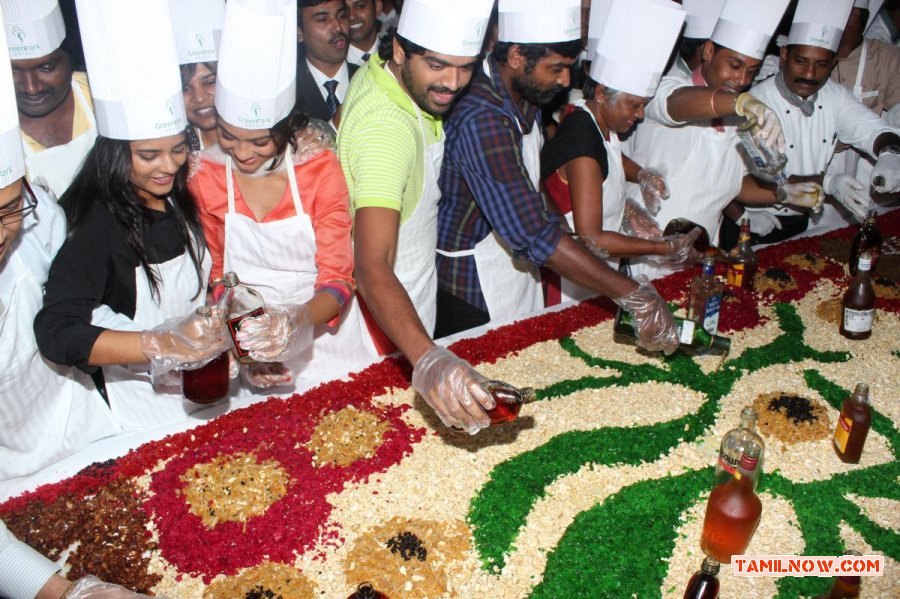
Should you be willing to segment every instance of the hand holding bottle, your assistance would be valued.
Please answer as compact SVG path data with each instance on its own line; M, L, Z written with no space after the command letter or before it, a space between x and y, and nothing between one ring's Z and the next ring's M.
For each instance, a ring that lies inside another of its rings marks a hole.
M661 208L662 201L668 199L670 195L669 189L664 174L658 169L647 167L639 170L637 174L637 178L645 205L650 214L655 216Z
M863 221L871 204L871 199L868 194L865 185L849 174L841 173L833 175L826 175L823 184L824 191L833 196L859 220Z
M627 198L625 205L621 229L625 234L644 239L652 239L662 237L662 231L654 218L632 198Z
M737 115L754 120L760 125L759 139L769 147L774 149L783 154L786 146L782 125L776 113L765 104L754 96L746 92L738 95L735 105L735 111Z
M486 411L495 408L495 401L481 384L489 380L476 371L467 361L460 358L444 347L434 346L423 354L414 365L412 377L412 386L435 411L445 426L462 428L472 436L492 423Z
M666 303L648 280L645 275L640 275L634 279L638 285L634 290L624 296L612 299L616 304L633 316L635 329L638 336L638 345L650 351L662 351L667 355L672 354L679 346L678 334L673 317Z
M236 334L236 339L249 354L252 359L259 362L285 361L299 354L312 344L314 327L310 317L309 308L304 304L292 304L290 305L270 305L265 314L243 320L240 329Z
M93 576L85 576L77 581L66 591L61 599L138 599L148 597L147 595L135 593L115 584L104 582Z
M894 193L900 191L900 152L900 148L893 146L894 150L882 150L872 172L871 181L876 191L880 193Z
M694 248L694 243L700 236L703 231L699 228L695 228L685 235L671 236L662 238L669 243L669 250L664 256L667 262L672 265L689 265L697 262L702 258L702 254Z
M779 188L778 193L778 202L800 208L809 208L813 213L817 213L821 211L825 195L824 191L818 183L810 182L788 183Z
M211 318L191 314L190 316L170 319L150 331L145 331L140 334L140 349L151 364L151 371L154 378L159 377L165 373L174 370L199 368L223 352L228 346L228 339L219 317Z

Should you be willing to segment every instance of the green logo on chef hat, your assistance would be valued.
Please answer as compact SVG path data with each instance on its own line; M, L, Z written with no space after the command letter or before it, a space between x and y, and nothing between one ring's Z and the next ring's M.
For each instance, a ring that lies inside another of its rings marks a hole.
M202 34L201 33L197 33L195 37L195 39L197 43L200 48L203 48L204 44L204 38Z
M172 118L175 116L175 111L173 102L171 100L167 100L166 103L166 109Z
M18 39L20 43L24 43L25 38L26 34L24 30L18 27L13 27L13 35Z
M250 109L254 116L258 117L261 111L261 108L259 104L254 102L251 106Z

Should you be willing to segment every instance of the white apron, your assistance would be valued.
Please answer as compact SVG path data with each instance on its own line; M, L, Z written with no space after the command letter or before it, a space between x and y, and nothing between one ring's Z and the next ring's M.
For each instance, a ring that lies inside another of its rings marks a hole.
M543 308L544 304L538 268L524 260L516 259L497 233L493 231L471 249L452 252L437 250L442 255L448 257L459 257L474 256L482 292L487 306L491 323L508 320L521 315L532 313ZM539 123L535 122L529 134L523 135L522 148L523 161L535 190L540 190L540 155L543 139ZM484 65L485 72L490 76L489 62L485 58ZM522 133L522 125L516 121L518 128Z
M58 199L69 186L77 173L86 155L92 147L97 136L96 122L92 111L78 84L73 80L71 84L76 104L81 106L87 114L91 124L89 129L66 144L52 147L36 153L27 144L23 144L26 157L26 165L27 177L32 184L39 184L48 188Z
M315 259L317 249L312 221L303 209L290 156L287 152L284 159L296 215L282 220L262 223L236 212L232 158L226 157L226 182L228 197L228 212L225 216L224 271L237 273L241 282L259 291L268 304L297 304L306 302L313 297L317 271ZM311 380L329 380L361 369L379 359L368 334L354 295L343 308L338 326L319 325L315 330L313 344L288 364L296 377Z
M113 416L118 424L126 430L144 429L156 425L180 420L190 413L206 407L183 399L177 386L154 389L149 372L149 364L124 366L104 366L103 371ZM154 300L149 279L141 266L135 268L136 298L136 308L133 322L142 330L149 330L171 318L188 316L205 303L206 295L205 290L197 290L197 274L189 253L185 252L179 256L161 264L153 265L159 280L159 304ZM200 281L208 281L211 266L209 253L204 250ZM94 312L97 326L110 320L102 320L98 318L104 311Z
M622 158L622 150L620 142L616 133L611 131L609 141L605 140L592 112L587 108L583 100L575 103L589 115L600 133L607 153L608 171L602 186L603 192L603 208L602 227L604 231L620 232L625 203L625 176ZM561 276L561 302L580 301L599 295L597 291L582 287ZM570 228L574 231L574 214L570 212L565 216ZM618 259L611 259L606 261L609 266L614 269L618 269Z
M43 305L43 285L18 254L23 251L32 251L22 243L9 257L0 277L4 285L11 285L10 299L0 315L0 481L30 474L78 450L92 441L119 433L121 429L115 423L108 408L88 376L76 369L51 363L42 357L38 350L33 329L34 317Z

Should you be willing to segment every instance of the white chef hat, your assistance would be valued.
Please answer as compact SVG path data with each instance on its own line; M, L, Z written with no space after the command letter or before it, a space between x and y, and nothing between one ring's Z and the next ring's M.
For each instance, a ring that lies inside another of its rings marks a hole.
M24 154L20 132L11 66L8 58L0 61L0 188L4 188L25 175ZM6 43L6 33L5 29L0 29L0 42ZM0 7L0 20L4 16Z
M601 36L606 25L608 16L614 0L593 0L591 4L589 18L588 37L585 49L587 60L592 60L595 53Z
M789 3L789 0L750 0L726 0L726 3L710 38L715 43L755 59L762 59L772 36L776 29Z
M167 0L142 0L138 2L124 2L120 0L76 0L80 29L99 133L109 138L130 140L153 139L176 134L184 130L187 124L185 113L172 24Z
M494 0L456 0L452 2L445 0L406 0L403 5L397 31L398 35L416 44L434 52L455 56L477 56L481 51L485 34Z
M227 122L238 127L255 130L269 129L290 113L296 101L297 21L297 0L229 0L226 5L223 31L219 54L215 103L219 115Z
M725 4L725 0L683 0L683 5L686 12L684 35L685 37L695 39L709 39L713 31Z
M669 0L614 0L612 7L591 64L590 75L592 79L608 87L639 96L649 97L654 95L685 18L685 12L681 5Z
M498 41L525 44L549 44L581 39L581 0L499 0L498 7L499 24L498 29Z
M220 41L224 18L225 0L169 0L170 10L172 17L179 63L184 64L206 62L214 62L218 60L218 48Z
M39 58L47 55L59 48L66 35L63 17L57 0L0 0L3 10L6 35L10 57L14 60Z
M788 39L788 45L797 44L822 47L833 52L837 50L853 4L853 0L799 0L794 16Z

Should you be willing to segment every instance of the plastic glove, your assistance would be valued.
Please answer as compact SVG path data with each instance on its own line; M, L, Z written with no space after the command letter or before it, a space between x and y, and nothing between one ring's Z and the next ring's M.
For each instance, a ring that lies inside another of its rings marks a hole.
M774 149L783 154L786 146L782 125L776 113L757 98L748 93L740 93L736 99L735 108L736 114L756 121L762 128L759 134L759 139L769 147Z
M412 377L412 386L435 411L441 420L446 426L462 428L472 435L489 426L490 420L485 411L496 407L493 398L481 385L488 379L477 372L467 361L460 358L444 347L434 346L422 355L414 366Z
M260 388L264 388L293 385L294 379L293 373L282 362L262 362L258 363L244 364L239 367L245 381L251 385Z
M319 119L310 118L306 126L297 131L295 135L296 148L292 148L291 156L295 166L303 164L324 151L336 151L335 135L329 124Z
M115 584L107 583L100 580L93 576L87 576L80 579L68 588L62 599L131 599L149 597L146 595L135 593Z
M696 263L702 258L702 254L694 248L694 243L703 231L698 227L690 231L688 234L675 236L666 237L662 238L670 244L669 251L663 256L668 264L673 265L688 265Z
M650 214L655 216L661 208L662 201L668 199L670 195L669 189L664 175L660 170L653 168L641 168L637 174L637 178L645 205Z
M608 250L598 245L596 241L592 237L585 235L580 235L573 233L568 233L569 237L575 241L583 245L595 256L603 260L607 260L610 256Z
M308 307L304 304L292 304L290 305L269 305L264 315L248 318L242 321L240 329L236 334L236 338L242 348L248 351L250 358L259 362L286 361L298 355L313 343L314 326L311 320Z
M621 228L624 233L628 235L645 239L655 239L662 236L662 232L658 224L653 217L632 198L628 198L625 203Z
M900 191L900 154L887 151L882 151L873 169L871 177L872 184L875 190L880 193L894 193Z
M622 297L612 299L618 306L632 314L638 337L638 345L650 351L663 351L667 355L673 353L679 345L678 334L673 317L666 303L657 292L645 275L640 275L634 278L639 287Z
M150 331L145 331L140 334L140 348L151 364L151 372L154 379L161 377L164 373L174 370L199 368L217 356L229 346L229 340L219 317L209 318L193 314L189 316L170 319Z
M821 211L823 202L825 197L825 193L821 186L814 182L802 182L800 183L787 183L778 189L777 196L780 203L802 208L808 208L814 213L818 213Z
M859 220L863 221L871 204L871 199L868 194L865 185L846 172L833 175L826 175L823 186L824 191L833 196Z

